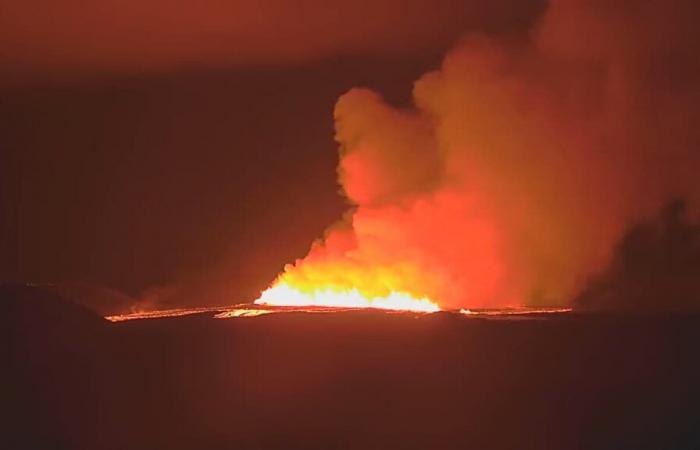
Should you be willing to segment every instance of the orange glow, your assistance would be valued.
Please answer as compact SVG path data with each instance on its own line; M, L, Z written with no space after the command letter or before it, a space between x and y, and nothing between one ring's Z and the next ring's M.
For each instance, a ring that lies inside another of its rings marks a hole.
M248 317L253 317L276 312L276 311L268 309L251 308L249 304L244 305L184 308L136 312L132 313L117 315L106 316L105 319L114 322L120 322L130 320L168 318L207 313L216 313L213 317L218 319Z
M317 289L305 294L302 290L291 287L283 281L278 281L275 285L264 292L254 304L239 304L230 306L170 309L109 316L104 318L113 322L118 322L130 320L168 318L197 314L215 313L212 318L220 319L256 317L269 314L286 313L327 313L344 312L361 308L369 308L390 313L404 312L409 313L430 313L444 310L435 303L425 298L416 298L408 294L395 292L385 296L369 297L363 295L356 289L345 290ZM494 318L517 318L521 316L558 314L571 312L572 308L550 307L512 307L506 308L445 310L451 313L469 317Z
M245 317L254 317L267 314L276 312L272 310L257 309L243 308L235 308L237 309L232 309L216 314L214 317L218 319L234 318Z
M518 307L514 308L504 308L488 310L472 310L463 308L459 310L460 314L472 316L510 316L517 315L540 314L548 314L567 313L572 311L572 308L554 307Z
M410 311L428 313L440 311L438 304L424 297L418 299L407 293L392 291L385 295L370 295L360 292L357 288L343 289L328 287L319 287L305 288L292 286L283 281L278 280L273 286L264 291L254 304L263 305L286 306L313 306L347 308L371 308L401 311Z
M224 307L218 306L216 307L186 308L169 309L165 310L146 311L136 312L126 314L106 316L105 319L114 322L119 322L128 320L143 319L151 319L171 317L177 317L195 314L211 312L217 312L228 307Z

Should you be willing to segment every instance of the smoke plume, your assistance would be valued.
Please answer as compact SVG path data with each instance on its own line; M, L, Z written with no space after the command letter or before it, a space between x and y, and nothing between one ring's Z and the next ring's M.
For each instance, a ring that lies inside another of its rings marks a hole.
M307 256L286 267L281 279L299 286L326 285L384 294L393 290L436 299L444 307L480 307L531 304L559 304L568 302L591 275L610 262L612 249L629 224L650 215L672 196L684 196L697 205L700 133L696 124L700 107L700 33L693 1L637 1L620 3L597 0L555 0L525 41L469 35L446 56L440 68L423 76L414 84L412 109L398 109L384 102L379 93L356 88L339 98L335 109L336 139L340 145L339 182L351 208L346 216L313 245Z

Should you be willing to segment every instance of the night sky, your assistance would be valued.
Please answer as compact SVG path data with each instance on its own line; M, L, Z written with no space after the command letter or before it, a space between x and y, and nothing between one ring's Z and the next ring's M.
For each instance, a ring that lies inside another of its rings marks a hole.
M624 257L627 248L637 248L642 267L686 267L682 281L669 271L656 278L659 286L696 284L700 246L695 225L700 197L697 117L700 112L700 40L695 3L687 0L611 3L598 0L399 1L347 2L305 1L172 3L154 0L83 5L69 1L0 2L0 280L69 286L129 303L212 304L251 301L280 274L319 286L341 279L342 288L381 292L404 291L437 299L445 306L567 305L607 270L607 286L634 286L647 277ZM624 237L642 224L653 230L626 246ZM663 206L685 200L682 213L666 214Z
M150 0L125 8L113 1L87 6L64 2L3 2L0 18L0 135L2 182L2 213L0 279L49 283L77 283L114 289L132 296L185 279L228 283L241 300L256 294L289 261L304 254L310 242L346 209L336 182L337 151L333 138L333 106L339 95L356 85L377 89L389 102L404 106L409 100L412 82L424 72L438 66L444 52L467 31L478 29L507 36L522 33L541 9L541 2L488 2L381 1L368 3L314 2L230 2L226 7L213 2L180 8L169 3Z

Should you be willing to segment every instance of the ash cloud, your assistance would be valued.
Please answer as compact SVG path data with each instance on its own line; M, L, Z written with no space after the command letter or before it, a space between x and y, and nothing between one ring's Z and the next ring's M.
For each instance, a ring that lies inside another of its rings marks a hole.
M375 92L355 88L341 97L335 109L336 138L340 144L339 183L353 209L312 246L308 256L287 267L282 277L298 284L328 284L377 291L401 290L438 299L445 307L569 303L590 276L609 263L615 243L632 223L649 216L677 192L697 206L700 133L697 126L700 104L700 62L696 56L700 40L695 3L687 1L637 1L614 4L601 1L553 0L526 40L470 35L446 56L441 67L416 81L413 93L414 107L406 110L391 107Z

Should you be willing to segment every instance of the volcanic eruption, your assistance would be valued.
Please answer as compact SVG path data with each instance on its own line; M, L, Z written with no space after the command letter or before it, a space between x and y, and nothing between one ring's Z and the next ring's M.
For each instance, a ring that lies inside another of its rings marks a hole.
M525 41L470 35L446 56L440 69L426 74L414 84L412 108L393 107L369 89L352 89L339 99L335 108L335 137L339 145L338 181L350 207L346 215L314 243L306 256L289 265L255 303L261 304L371 307L427 311L441 308L566 305L593 272L609 261L612 246L630 223L651 214L673 193L696 198L699 132L693 125L700 103L697 78L683 76L680 69L696 73L700 67L691 44L698 32L687 11L693 2L674 2L673 9L659 2L640 3L633 13L601 2L555 1Z
M381 0L362 2L305 0L169 2L149 0L91 2L6 0L0 9L0 322L2 332L2 448L77 450L355 449L410 450L541 450L700 449L700 358L700 181L700 9L695 0Z

